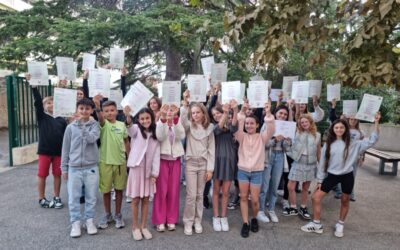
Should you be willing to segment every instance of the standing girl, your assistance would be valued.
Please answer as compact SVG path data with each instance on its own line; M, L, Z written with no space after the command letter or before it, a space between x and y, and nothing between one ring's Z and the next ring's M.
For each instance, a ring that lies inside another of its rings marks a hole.
M311 181L315 179L317 164L318 159L319 161L321 145L320 144L321 137L317 130L314 120L309 114L302 114L297 121L297 133L292 146L288 153L287 153L294 161L289 173L289 179L288 186L290 207L285 208L282 215L289 216L296 215L299 213L305 219L312 219L307 209L307 204L308 192ZM299 210L297 209L296 202L296 194L295 189L297 182L302 182L301 199L301 205Z
M181 166L181 161L180 157L184 156L184 151L182 141L185 137L185 131L179 119L178 114L179 108L174 105L163 105L160 111L160 119L157 123L156 135L161 144L161 150L160 171L159 176L156 182L156 194L154 200L152 216L152 223L156 225L157 231L161 232L165 231L165 224L167 224L167 229L171 231L175 230L175 225L178 221L179 217L179 202Z
M375 144L378 141L380 113L375 114L375 130L368 139L360 140L352 140L350 134L349 126L346 120L339 119L333 122L329 129L327 141L322 150L321 160L319 164L317 179L318 181L317 188L312 198L313 210L314 214L313 221L300 228L303 231L308 232L323 233L323 227L320 222L321 212L321 201L337 183L341 184L343 193L341 199L341 204L339 221L335 226L335 231L334 235L337 237L343 237L344 222L349 210L350 197L354 184L354 177L353 170L354 166L358 160L360 154Z
M238 130L235 136L239 144L238 157L238 172L237 176L239 184L240 196L240 206L243 223L241 231L241 236L245 238L249 236L249 231L258 232L258 222L256 218L259 208L259 196L265 160L265 145L271 138L275 130L274 118L272 114L270 114L270 104L266 103L266 115L264 119L267 129L261 133L257 133L257 129L261 125L257 117L253 115L245 117L245 113L248 108L248 102L243 105L241 112L238 115ZM251 195L252 209L252 214L251 225L249 225L248 212L248 204L249 190Z
M229 231L229 226L226 212L228 204L229 192L232 181L235 179L237 164L237 151L234 144L234 134L237 130L237 116L238 110L236 101L232 100L229 104L225 104L221 109L221 106L215 106L212 110L213 119L216 123L214 126L214 130L216 149L216 156L213 186L213 197L212 195L213 203L213 227L214 231ZM219 195L222 188L221 213L221 218L219 215ZM229 113L230 109L234 110L231 123L228 121Z
M202 104L198 103L194 103L189 107L189 92L188 90L183 93L184 100L181 112L181 120L186 132L187 139L186 144L186 198L183 218L184 226L184 233L187 235L192 235L192 228L194 224L195 233L202 233L203 229L201 224L203 211L203 194L205 183L211 179L213 174L215 159L215 142L213 130L213 126L210 121L206 107Z
M130 150L127 165L130 169L127 182L126 195L132 198L132 221L132 232L134 240L140 240L144 237L146 239L151 239L152 235L146 227L149 204L149 197L154 195L155 191L155 182L159 174L160 162L160 145L156 136L156 126L154 116L152 112L148 108L144 108L137 113L137 124L132 124L132 119L130 116L130 106L125 106L124 111L128 128L128 133L131 138L131 146L132 150ZM141 204L141 223L139 226L138 218L139 204Z
M269 219L264 212L265 208L265 203L267 199L269 202L268 209L268 213L270 217L272 222L276 223L279 222L278 218L275 212L275 206L277 199L277 192L284 168L284 164L286 157L284 149L290 142L290 138L285 138L281 135L276 135L271 139L266 147L265 153L269 154L268 161L265 162L265 166L263 174L263 180L261 188L260 197L260 209L257 216L257 219L263 222L269 222ZM282 121L287 121L289 112L288 108L284 105L281 105L275 108L275 119ZM265 126L261 127L261 131L265 131Z

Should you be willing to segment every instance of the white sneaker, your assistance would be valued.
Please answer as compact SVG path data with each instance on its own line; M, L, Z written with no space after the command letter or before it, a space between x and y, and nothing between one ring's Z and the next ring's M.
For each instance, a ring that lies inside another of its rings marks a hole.
M71 227L70 237L77 238L75 237L80 237L81 235L81 225L80 221L76 221L72 223L72 229Z
M344 229L344 225L339 223L336 223L335 228L334 236L335 234L335 236L340 238L344 236L343 229Z
M269 218L268 218L264 212L265 211L259 211L256 218L260 221L266 223L270 222Z
M229 226L227 217L222 217L221 220L221 225L222 231L226 232L229 231Z
M268 212L270 217L270 218L273 223L278 223L279 221L279 220L275 212L276 211L270 211Z
M194 224L195 232L195 233L200 234L203 232L203 228L201 224L200 223L196 223Z
M213 217L213 227L214 231L220 232L222 229L221 222L221 218L219 217Z
M93 218L89 219L87 219L86 222L86 229L88 234L91 235L97 234L97 229L94 223Z
M188 225L184 225L184 234L187 235L192 235L193 234L193 230L191 224L190 226Z
M305 232L309 232L312 233L310 232L321 234L323 233L323 228L322 224L316 223L315 223L312 221L307 224L301 227L301 230Z
M132 202L132 198L131 197L127 197L126 199L126 203L131 203Z
M284 190L277 190L277 195L282 196L284 195Z

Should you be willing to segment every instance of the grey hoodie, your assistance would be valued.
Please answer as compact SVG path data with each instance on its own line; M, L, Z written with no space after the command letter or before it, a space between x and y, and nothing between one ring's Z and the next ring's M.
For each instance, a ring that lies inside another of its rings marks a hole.
M99 159L99 152L98 147L96 143L100 135L100 129L99 125L97 121L91 119L88 122L84 123L78 120L75 121L67 126L64 136L62 148L61 168L63 173L67 173L69 167L76 168L89 168L97 166Z

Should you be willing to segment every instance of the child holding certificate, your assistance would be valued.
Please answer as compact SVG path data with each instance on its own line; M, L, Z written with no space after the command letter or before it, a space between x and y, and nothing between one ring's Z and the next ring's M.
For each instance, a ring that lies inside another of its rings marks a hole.
M126 123L128 127L128 133L131 139L132 150L129 151L128 163L127 164L130 169L129 174L126 191L126 196L132 198L132 233L134 240L151 239L152 235L146 226L149 206L149 199L153 196L156 191L155 183L159 175L160 167L160 144L156 136L156 125L153 113L150 109L146 108L141 109L136 116L138 121L134 125L130 116L131 110L130 106L125 106L124 111L126 118ZM139 225L139 207L140 205L141 216L141 220Z
M353 169L358 160L361 153L365 151L376 143L378 139L379 129L379 123L381 116L379 112L375 115L375 130L368 139L360 140L352 140L348 123L343 119L339 119L333 122L329 129L327 140L322 150L321 159L319 163L317 178L318 182L317 188L312 197L313 211L314 212L313 221L300 228L306 232L323 233L323 227L320 221L321 213L321 204L322 200L329 192L333 187L339 183L341 184L343 193L341 199L341 204L339 220L336 224L334 235L337 237L343 237L344 222L348 213L350 196L354 185L354 178Z
M243 223L241 231L241 237L248 238L250 230L255 233L259 230L258 222L256 217L259 209L259 195L264 167L265 157L265 146L272 137L275 130L274 116L270 112L270 103L267 103L265 107L266 113L264 119L267 129L261 133L257 133L257 130L260 125L257 117L253 115L246 117L245 112L249 108L247 103L245 103L237 117L238 121L238 130L235 137L239 144L238 157L238 171L237 176L239 184L240 194L240 206ZM248 201L249 193L251 194L252 212L252 216L251 223L249 223L248 206Z
M187 138L186 145L186 198L183 218L185 235L193 235L193 225L197 234L204 232L201 224L203 212L203 194L205 183L212 178L215 161L215 140L213 130L213 126L210 121L206 107L202 104L193 102L189 108L189 100L190 94L188 90L183 93L184 99L180 118L185 129Z
M291 216L300 214L305 219L312 219L308 211L307 206L308 191L312 180L314 180L318 161L320 156L320 143L321 137L317 130L314 120L309 114L302 114L297 121L297 133L290 149L287 153L294 161L290 170L288 178L289 178L288 186L290 207L285 208L283 212L283 216ZM296 194L295 189L297 182L302 182L301 199L301 205L299 209L297 209L296 200Z
M161 232L165 231L165 224L170 232L175 230L175 224L177 224L179 219L179 202L181 166L181 158L184 154L184 151L182 141L185 137L185 131L178 116L179 108L174 105L168 105L164 104L160 111L160 119L157 123L156 134L158 139L161 144L161 153L159 177L157 178L156 185L156 192L153 205L152 222L156 227L157 231Z
M39 91L36 86L32 86L32 91L34 99L34 103L39 130L38 161L38 181L39 205L44 208L62 208L63 206L60 196L61 178L61 154L63 137L67 124L66 120L61 117L53 117L53 98L50 96L43 99L42 98ZM45 193L46 179L49 174L50 164L52 167L52 172L54 180L54 195L52 201L46 200ZM27 81L31 80L28 73L26 76Z

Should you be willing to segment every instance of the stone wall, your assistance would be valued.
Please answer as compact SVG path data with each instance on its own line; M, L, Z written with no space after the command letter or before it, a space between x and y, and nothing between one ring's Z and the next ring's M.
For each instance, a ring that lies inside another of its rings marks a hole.
M375 144L373 148L384 151L391 151L400 152L400 126L398 125L392 125L384 124L380 126L380 132L379 141ZM360 129L367 135L365 136L369 136L374 129L374 124L364 123L360 123Z

